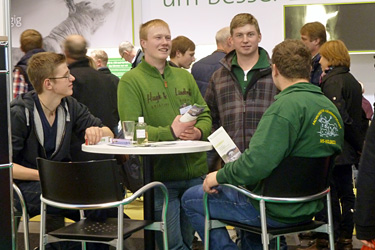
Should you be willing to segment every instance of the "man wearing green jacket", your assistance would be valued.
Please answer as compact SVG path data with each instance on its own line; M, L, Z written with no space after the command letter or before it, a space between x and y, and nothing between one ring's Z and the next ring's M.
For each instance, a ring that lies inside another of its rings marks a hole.
M258 205L244 195L229 188L218 186L222 184L245 185L256 193L259 193L263 179L267 178L272 172L286 157L326 157L340 152L343 142L343 124L337 108L326 98L318 87L308 83L310 68L311 55L308 49L301 41L293 40L287 40L274 47L272 61L272 75L275 85L281 92L275 97L276 101L266 110L248 147L237 161L226 164L221 170L207 174L203 187L199 185L186 191L182 199L184 209L194 227L203 239L204 235L204 221L203 192L209 193L209 207L212 218L232 220L260 227L260 215ZM322 200L303 204L290 205L287 209L277 206L267 207L267 222L270 227L282 227L311 220L313 216L323 208ZM212 230L210 237L210 249L237 249L236 245L232 242L225 228ZM249 249L262 248L262 243L246 238L241 242L243 249Z
M206 105L194 79L190 73L183 69L170 67L166 60L171 50L171 36L168 24L159 19L155 19L143 24L140 29L140 42L145 55L142 61L136 68L124 74L119 83L118 90L118 108L121 121L135 121L142 115L147 125L148 141L170 141L178 139L187 140L206 140L211 130L212 123L208 107L200 115L196 121L186 122L180 122L182 106L198 104ZM165 155L153 157L154 179L162 182L167 186L169 193L169 201L167 218L168 228L168 243L169 249L190 249L194 236L194 232L180 204L181 195L190 187L203 183L203 177L207 172L206 153L195 153L191 154ZM162 194L155 189L155 218L160 219L163 202ZM157 242L160 250L162 248L161 234L157 234Z

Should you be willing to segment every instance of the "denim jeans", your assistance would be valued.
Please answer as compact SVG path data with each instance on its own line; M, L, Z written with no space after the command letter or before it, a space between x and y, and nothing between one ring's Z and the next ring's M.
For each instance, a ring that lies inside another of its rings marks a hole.
M217 219L224 219L243 223L254 226L261 226L260 214L249 201L249 198L233 189L223 186L218 186L217 189L220 193L209 195L209 205L210 217ZM203 201L203 196L204 192L201 184L186 191L182 198L182 205L191 223L198 233L202 240L204 237L204 229L205 223L204 219L205 215ZM225 227L210 230L210 249L238 249L235 243L230 238L228 232ZM263 247L259 236L250 237L248 235L245 237L241 237L242 249L262 249ZM281 223L267 218L267 224L271 227L284 227L289 225L287 224Z
M204 183L202 177L192 179L188 180L174 181L162 182L167 187L169 195L169 199L167 217L168 244L168 248L172 250L175 249L191 249L194 236L194 230L181 206L181 198L185 191L191 187ZM155 205L155 220L161 220L163 201L163 196L161 190L155 189L154 201ZM163 249L162 232L156 232L156 241L159 249Z

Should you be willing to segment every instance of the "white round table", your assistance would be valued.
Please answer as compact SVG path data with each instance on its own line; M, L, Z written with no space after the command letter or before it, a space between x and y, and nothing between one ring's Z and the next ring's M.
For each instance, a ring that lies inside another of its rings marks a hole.
M160 155L179 154L203 152L211 150L213 148L211 142L201 141L164 141L162 142L155 142L140 146L125 146L105 144L91 145L82 145L82 149L84 152L104 154L139 155L143 157L143 171L144 185L153 181L153 167L151 164L151 157L154 155ZM144 195L144 220L154 220L154 207L153 192L148 191ZM155 249L154 231L144 230L144 239L145 249Z

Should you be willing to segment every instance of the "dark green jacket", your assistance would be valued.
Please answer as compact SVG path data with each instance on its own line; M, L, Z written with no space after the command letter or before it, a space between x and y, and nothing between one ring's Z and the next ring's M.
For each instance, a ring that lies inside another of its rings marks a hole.
M245 185L250 189L259 194L261 187L261 181L270 175L273 169L277 168L284 158L291 156L306 157L323 157L339 153L342 147L344 132L343 123L336 107L326 98L318 87L309 83L297 83L285 89L275 97L276 101L266 110L250 143L249 147L237 161L225 165L217 174L218 183L228 183L236 185ZM295 204L287 206L273 205L267 206L267 212L270 217L281 222L288 223L301 222L312 218L323 206L322 202L318 201L305 204ZM251 202L257 207L257 202Z

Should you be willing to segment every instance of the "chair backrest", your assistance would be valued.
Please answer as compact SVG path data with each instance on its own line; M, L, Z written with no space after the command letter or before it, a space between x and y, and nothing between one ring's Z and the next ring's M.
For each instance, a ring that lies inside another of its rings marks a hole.
M321 192L329 186L329 180L332 169L334 165L335 156L331 156L327 157L316 158L298 157L286 157L271 174L271 175L262 181L262 190L261 195L275 197L283 197L287 198L307 196Z
M57 162L39 158L37 158L37 162L40 178L42 193L43 197L58 202L76 204L94 204L118 201L123 200L123 191L121 183L119 179L119 168L114 159L108 160L102 160L82 162Z

